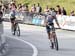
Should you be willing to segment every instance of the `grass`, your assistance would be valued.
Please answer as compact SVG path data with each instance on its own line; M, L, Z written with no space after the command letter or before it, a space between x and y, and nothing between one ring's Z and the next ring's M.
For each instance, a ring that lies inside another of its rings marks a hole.
M42 6L43 10L46 6L47 4L49 7L53 7L56 8L56 5L60 5L60 6L65 8L67 12L68 16L69 15L71 10L75 10L75 0L16 0L18 5L20 3L26 4L25 3L29 4L29 7L31 7L31 5L35 3L35 4L40 3L40 5Z

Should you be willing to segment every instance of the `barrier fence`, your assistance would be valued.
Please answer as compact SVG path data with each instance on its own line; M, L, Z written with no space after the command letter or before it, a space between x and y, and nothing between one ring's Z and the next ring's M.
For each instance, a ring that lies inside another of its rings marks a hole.
M45 18L46 19L44 15L38 15L27 12L17 12L16 16L17 20L20 20L22 22L20 23L32 24L37 25L44 26L45 22ZM57 19L62 29L75 30L75 16L71 16L61 15L57 15ZM9 21L10 19L10 14L8 13L9 14L5 13L3 17L3 19L4 17L6 21ZM54 24L57 29L58 27L55 22L54 20Z
M75 16L68 16L62 15L64 16L58 15L57 18L60 25L62 29L75 30ZM55 23L55 27L58 27L56 25Z

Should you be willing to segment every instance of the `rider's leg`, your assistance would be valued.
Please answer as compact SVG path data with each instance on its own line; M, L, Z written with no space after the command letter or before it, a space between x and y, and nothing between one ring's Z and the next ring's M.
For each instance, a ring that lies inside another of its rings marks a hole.
M50 44L52 48L53 49L52 45L53 47L52 38L51 29L50 28L46 26L48 37L48 38L50 42Z
M52 33L49 32L48 34L48 38L52 43Z
M56 37L56 35L54 25L52 25L51 33L52 37L52 42L54 42L54 37Z
M55 32L53 32L53 37L55 43L55 40L57 37Z
M48 38L50 41L50 33L48 31L47 35L48 33Z
M52 29L52 33L54 40L56 36L56 34L55 29L53 24Z
M53 35L51 31L50 33L50 39L52 43L53 41Z
M13 33L14 27L14 18L11 18L11 27Z
M14 36L15 34L16 28L16 24L15 20L12 21L14 22L13 26Z
M15 20L13 19L12 18L11 23L12 34L15 35Z
M56 33L54 31L53 34L52 34L55 39L56 37Z
M48 38L51 43L52 41L51 29L49 29L51 28L47 29Z
M11 29L13 33L13 20L11 20Z
M54 49L53 38L51 31L49 34L50 34L49 37L49 39L51 43L51 48Z

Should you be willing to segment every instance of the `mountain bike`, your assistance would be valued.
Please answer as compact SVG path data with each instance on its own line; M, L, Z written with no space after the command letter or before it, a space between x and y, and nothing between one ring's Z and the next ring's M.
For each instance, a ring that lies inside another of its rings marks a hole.
M58 51L59 50L58 41L57 37L55 32L51 32L52 41L50 41L51 43L51 48L54 49L54 48ZM49 25L50 29L52 29L52 26Z

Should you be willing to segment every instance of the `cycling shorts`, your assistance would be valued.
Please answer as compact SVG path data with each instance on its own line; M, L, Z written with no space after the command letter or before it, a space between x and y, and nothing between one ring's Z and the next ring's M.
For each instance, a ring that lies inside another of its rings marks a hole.
M15 17L11 18L10 17L11 23L14 23L15 19Z
M54 25L47 25L46 27L47 33L54 32L55 32L55 28Z

